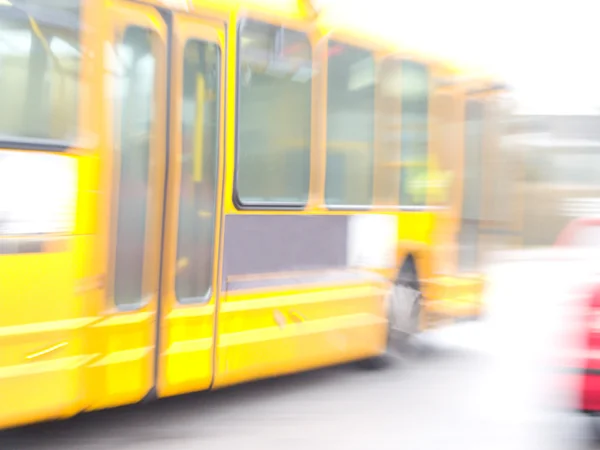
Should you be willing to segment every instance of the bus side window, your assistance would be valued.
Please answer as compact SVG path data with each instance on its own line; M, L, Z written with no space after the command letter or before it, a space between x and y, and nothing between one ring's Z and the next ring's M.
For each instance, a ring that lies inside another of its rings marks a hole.
M0 2L0 85L2 89L2 106L0 110L0 135L12 139L47 139L71 142L76 138L79 91L82 87L79 79L81 54L80 43L80 5L78 1L64 2L41 0L33 0L26 2Z
M327 150L325 200L328 205L341 206L371 205L373 195L373 170L375 114L375 62L372 53L364 49L331 41L329 44L327 92Z
M220 71L220 49L216 44L197 40L191 40L186 43L184 54L182 114L182 137L181 174L178 218L176 295L179 302L184 303L200 302L207 300L210 294L212 275L218 161L219 141L219 104L218 99Z
M377 113L377 128L380 134L379 145L377 152L378 167L376 169L377 196L376 200L377 204L397 206L399 202L400 182L400 173L399 169L401 145L401 87L401 61L397 59L387 58L382 60L378 74L378 80L380 88L380 101Z
M312 66L312 49L307 36L301 32L256 21L248 21L242 26L240 43L239 104L237 130L238 136L237 153L236 200L243 205L254 206L273 204L302 206L308 201L310 172L311 118Z
M428 173L427 166L428 160L429 94L429 74L426 66L412 61L402 61L402 95L401 118L402 133L401 150L401 179L400 204L406 206L424 206L427 200L426 191Z

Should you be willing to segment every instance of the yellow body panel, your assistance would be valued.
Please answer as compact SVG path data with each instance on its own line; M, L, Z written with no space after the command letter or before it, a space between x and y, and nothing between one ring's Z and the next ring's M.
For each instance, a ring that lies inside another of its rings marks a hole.
M152 373L153 366L154 346L155 313L149 308L145 311L141 311L125 314L114 314L94 324L89 332L88 337L99 357L94 359L93 363L88 366L86 375L90 381L89 385L91 389L88 393L91 402L89 409L101 409L139 401L143 399L153 386L154 381Z
M214 332L215 310L214 305L200 305L176 309L166 315L167 330L164 336L166 345L161 355L161 364L164 368L159 385L159 392L161 396L166 396L207 389L212 381L212 362L214 347Z
M215 376L215 387L220 387L254 379L280 375L361 358L380 353L385 349L387 326L384 308L385 285L364 284L360 285L347 284L338 286L310 286L285 290L255 291L229 294L221 305L218 336L218 363Z
M453 321L477 318L484 313L483 292L485 285L485 280L480 276L465 276L440 276L427 280L423 280L427 294L426 304L425 328L433 328Z
M0 396L5 406L0 409L0 425L7 426L74 414L85 406L85 394L83 382L83 366L91 360L85 352L84 330L91 320L82 317L81 302L73 293L74 277L73 254L68 246L64 251L44 254L3 255L0 260L0 345L4 349L0 353ZM0 246L9 245L7 240L1 239Z

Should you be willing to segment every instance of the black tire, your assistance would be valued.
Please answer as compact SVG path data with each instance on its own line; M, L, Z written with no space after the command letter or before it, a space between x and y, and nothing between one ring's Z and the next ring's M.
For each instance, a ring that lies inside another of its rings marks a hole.
M394 362L402 361L411 351L411 347L413 336L418 332L418 328L421 311L421 292L418 277L413 259L409 257L402 266L395 282L395 287L392 296L405 291L411 292L409 313L407 317L407 324L409 325L405 331L400 331L394 328L394 317L396 312L392 306L396 303L393 298L390 301L388 316L388 339L385 351L381 354L358 362L360 367L369 370L375 370L387 367ZM411 295L415 296L414 301Z

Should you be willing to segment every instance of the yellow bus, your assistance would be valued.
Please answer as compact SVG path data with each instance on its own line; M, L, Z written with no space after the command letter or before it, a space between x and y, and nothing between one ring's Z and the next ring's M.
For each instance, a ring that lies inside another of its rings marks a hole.
M392 334L404 336L446 321L480 315L482 277L458 274L474 267L471 254L459 256L458 244L471 236L462 212L478 202L477 153L482 144L482 110L494 101L495 80L403 48L387 38L293 0L101 0L1 0L0 5L0 289L0 427L8 427L167 396L208 389L348 361L377 361L388 353Z

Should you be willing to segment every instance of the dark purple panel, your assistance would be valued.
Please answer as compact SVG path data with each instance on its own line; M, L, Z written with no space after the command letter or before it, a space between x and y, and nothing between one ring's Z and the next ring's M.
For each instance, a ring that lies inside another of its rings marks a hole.
M239 214L226 216L225 221L223 283L232 276L261 274L292 271L333 269L346 267L348 217L344 215L257 215Z

